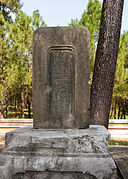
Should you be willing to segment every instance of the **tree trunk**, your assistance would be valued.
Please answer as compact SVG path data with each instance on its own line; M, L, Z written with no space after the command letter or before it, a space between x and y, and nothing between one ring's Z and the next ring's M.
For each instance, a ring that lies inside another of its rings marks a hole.
M120 119L120 116L121 106L119 106L118 113L118 119Z
M6 118L8 118L8 111L9 107L7 103L6 105Z
M3 107L3 101L0 101L0 111L2 117L4 112Z
M30 98L30 94L28 93L27 99L28 111L28 118L31 118L31 105Z
M111 103L112 95L116 65L119 43L121 25L123 6L124 0L104 0L103 3L100 31L97 50L96 55L93 78L91 89L91 93L90 108L91 108L90 115L90 123L93 124L98 125L102 125L108 128L109 116Z
M125 120L125 108L123 106L123 111L122 112Z
M114 112L114 119L116 119L116 111L117 103L117 99L115 99Z
M112 119L113 115L114 107L112 105L111 110L110 119Z
M22 90L21 95L21 99L22 103L21 106L22 118L24 118L24 106L25 108L24 99L24 94Z
M17 117L17 106L16 95L15 98L15 117Z
M3 101L0 101L0 119L3 119L4 118L3 113Z
M7 102L8 98L6 101L6 118L8 118L8 112L9 108L8 101Z

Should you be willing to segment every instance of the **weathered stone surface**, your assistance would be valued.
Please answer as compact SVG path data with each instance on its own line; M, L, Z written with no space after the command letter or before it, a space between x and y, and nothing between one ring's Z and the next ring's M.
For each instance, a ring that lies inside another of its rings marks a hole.
M90 99L89 92L90 88L89 81L90 66L89 57L89 34L88 30L84 27L78 26L80 27L50 27L40 28L35 31L33 39L33 109L34 117L33 115L34 123L34 128L87 128L89 125L89 113Z
M14 175L13 178L14 179L96 179L96 177L92 176L89 174L85 174L78 172L27 172L25 173L19 173Z
M30 126L31 127L22 128L6 134L6 144L1 156L0 157L0 165L1 179L18 179L16 178L27 179L31 178L38 179L42 178L55 179L73 179L77 178L84 179L112 179L116 179L116 167L114 162L109 153L107 146L107 141L110 136L108 131L104 127L100 126L92 126L88 129L80 130L74 129L70 130L68 129L60 130L56 130L34 129ZM7 172L2 173L3 170Z

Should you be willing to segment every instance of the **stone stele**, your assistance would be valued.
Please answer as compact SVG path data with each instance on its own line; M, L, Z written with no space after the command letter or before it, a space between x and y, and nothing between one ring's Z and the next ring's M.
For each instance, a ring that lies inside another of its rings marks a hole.
M89 80L90 70L89 49L89 34L88 30L84 27L79 27L45 27L37 29L34 33L33 40L33 120L34 128L78 128L89 128L89 115L90 97L89 93L90 89Z
M33 48L33 102L34 122L34 126L29 126L15 130L6 134L5 142L5 146L0 157L0 179L116 179L116 166L107 148L107 142L110 136L108 131L102 126L91 126L87 129L89 121L89 39L89 34L86 28L82 27L59 27L55 28L40 28L34 33ZM86 128L84 129L78 129L80 128Z

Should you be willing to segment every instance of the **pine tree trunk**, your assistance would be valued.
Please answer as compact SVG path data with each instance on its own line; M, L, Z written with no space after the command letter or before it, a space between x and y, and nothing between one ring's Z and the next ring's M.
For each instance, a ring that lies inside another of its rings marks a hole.
M2 116L3 114L3 101L0 101L0 112Z
M123 114L125 120L125 108L123 106Z
M91 124L100 125L102 125L108 128L109 116L111 103L112 95L116 65L119 43L121 25L123 6L124 0L104 0L103 3L100 31L98 44L95 61L93 78L91 90L91 94L90 107L91 108L90 115L90 120Z
M6 105L6 118L8 118L8 111L9 107L7 103Z
M117 103L117 99L115 99L114 112L114 119L116 119L116 111Z
M17 106L16 95L15 98L15 117L17 117Z
M31 107L30 98L30 94L28 92L27 100L28 112L28 118L31 118Z
M118 119L120 119L120 114L121 106L119 106L118 113Z
M6 99L6 118L8 118L8 112L9 108L8 101Z
M0 119L3 119L4 118L3 113L3 101L0 101Z
M113 110L114 107L112 105L111 110L110 119L112 119L113 115L114 108Z
M20 97L18 96L17 100L18 98L17 103L17 115L20 119L20 104L19 106L20 102L20 98L19 100Z
M22 118L24 118L24 106L25 108L24 99L24 94L22 90L21 94L21 98L22 102L21 106Z

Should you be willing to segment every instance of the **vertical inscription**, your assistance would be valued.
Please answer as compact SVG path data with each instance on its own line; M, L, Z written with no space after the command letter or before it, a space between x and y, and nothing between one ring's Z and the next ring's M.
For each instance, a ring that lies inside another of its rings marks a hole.
M52 119L59 120L59 122L65 118L70 118L68 117L74 114L74 83L75 75L74 77L75 72L74 65L74 52L73 48L69 47L52 47L54 48L50 48L48 54L49 59L48 62L48 80L50 89L49 91L48 106L49 104L48 110L49 108L49 113Z

